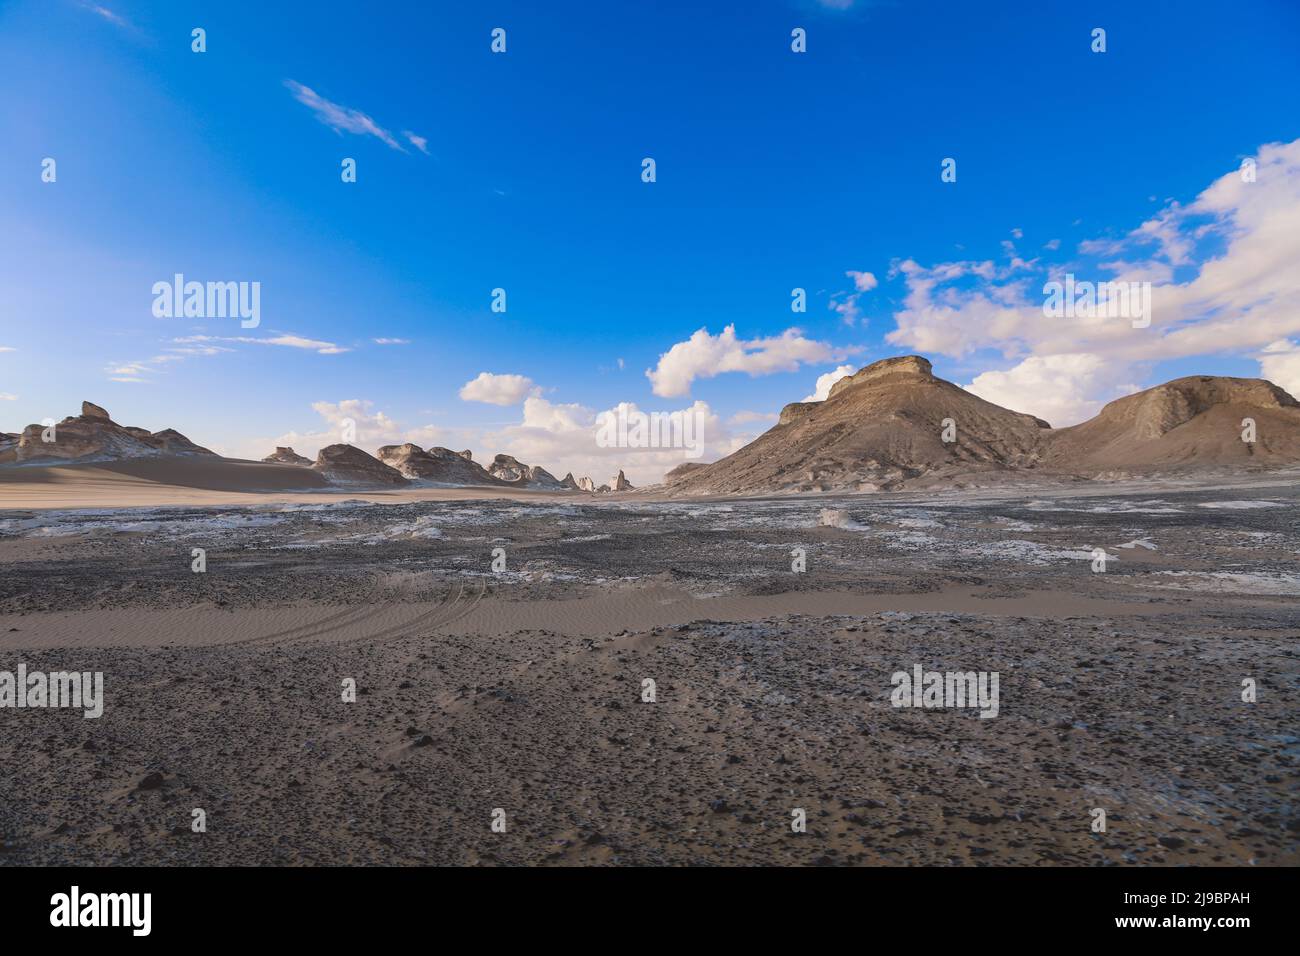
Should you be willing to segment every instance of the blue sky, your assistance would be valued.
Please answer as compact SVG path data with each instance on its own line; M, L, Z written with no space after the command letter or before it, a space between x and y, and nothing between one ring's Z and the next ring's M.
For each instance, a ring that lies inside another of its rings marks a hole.
M530 456L555 471L603 468L578 436L593 413L628 401L650 411L704 402L716 420L714 454L735 446L833 369L920 350L941 374L993 400L1067 424L1127 390L1195 372L1300 378L1300 310L1284 271L1300 272L1294 245L1260 263L1276 234L1299 234L1300 5L1284 0L1083 3L763 0L736 4L410 3L407 12L322 2L299 14L269 3L11 0L0 5L0 203L0 431L74 412L82 397L102 403L123 423L175 428L231 454L267 453L273 440L323 444L340 414L361 418L363 446L401 438ZM1041 281L1059 270L1153 280L1158 317L1151 330L1043 329ZM155 319L151 286L179 272L191 279L261 282L261 326L242 331L235 320ZM1249 157L1264 174L1251 192L1217 187ZM808 290L807 313L790 312L791 288ZM807 30L807 54L790 51L792 28ZM357 183L340 182L342 158L357 160ZM191 28L207 30L207 52L191 52ZM940 181L943 158L957 159L957 182ZM506 29L507 53L490 52L494 27ZM1106 29L1106 53L1090 51L1092 28ZM656 159L657 182L641 182L642 158ZM57 182L41 182L43 158L57 160ZM507 312L489 310L495 287L507 291ZM645 481L662 461L635 464Z

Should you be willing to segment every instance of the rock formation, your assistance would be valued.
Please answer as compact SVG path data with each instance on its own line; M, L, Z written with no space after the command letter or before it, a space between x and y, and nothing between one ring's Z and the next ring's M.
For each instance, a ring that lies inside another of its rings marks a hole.
M691 461L693 462L685 462L665 473L663 480L665 484L670 484L680 480L688 476L699 469L709 466L704 463Z
M210 450L197 445L172 428L153 433L147 429L116 424L104 408L89 402L82 402L81 416L69 417L49 428L39 424L28 425L18 436L5 435L0 441L0 463L53 463L79 461L94 462L147 457L214 455Z
M1127 475L1222 470L1226 468L1255 468L1300 463L1300 406L1292 396L1267 380L1208 376L1194 376L1179 379L1112 401L1089 421L1053 432L1044 455L1044 467L1085 477L1113 478ZM1254 423L1255 442L1242 441L1247 419Z
M1034 466L1049 424L1032 416L1001 408L933 375L929 361L917 355L881 360L834 384L826 401L788 404L782 411L777 425L740 450L719 461L678 476L671 487L676 494L740 494L811 491L867 491L895 487L922 476L951 475L960 480L986 473ZM945 436L946 420L954 426Z
M497 454L488 470L493 477L510 485L546 490L558 490L563 487L558 479L539 466L526 466L512 456L504 454Z
M665 474L663 489L670 495L739 495L808 492L870 491L936 485L951 487L992 486L1029 474L1056 481L1168 475L1212 475L1300 464L1300 404L1282 388L1261 379L1202 376L1181 378L1111 402L1088 422L1056 430L1034 416L1002 408L933 375L929 361L916 355L878 361L835 383L825 401L785 405L774 427L737 452L712 464L685 462ZM634 490L622 470L606 485L568 473L561 482L542 467L526 465L506 453L497 455L486 469L473 461L472 452L403 444L382 447L375 458L348 444L323 448L314 463L284 446L262 460L267 465L308 466L328 481L347 487L402 487L410 480L439 485L511 487L553 491L622 492ZM201 459L215 455L171 428L158 431L115 423L105 408L83 401L80 414L50 427L29 424L21 433L0 433L0 465L99 462L149 457Z
M313 464L312 460L304 456L299 455L290 447L277 446L274 453L261 460L266 463L288 464L305 466L309 466Z
M398 471L354 446L347 444L334 444L321 449L312 468L332 483L351 487L404 486L408 480Z
M435 447L425 450L411 443L389 445L378 449L378 459L393 468L409 479L431 483L453 485L500 485L499 481L472 460L467 452L458 453L442 447Z
M1191 472L1212 473L1300 464L1300 406L1286 391L1264 380L1206 376L1186 377L1110 402L1093 420L1057 431L1038 418L996 406L932 374L930 363L917 355L879 361L835 383L825 401L794 403L783 408L776 426L734 454L708 465L687 462L665 475L665 486L674 494L753 494L810 491L863 491L942 483L952 486L987 485L1028 472L1056 480L1099 479ZM1249 420L1254 426L1255 442L1242 441Z

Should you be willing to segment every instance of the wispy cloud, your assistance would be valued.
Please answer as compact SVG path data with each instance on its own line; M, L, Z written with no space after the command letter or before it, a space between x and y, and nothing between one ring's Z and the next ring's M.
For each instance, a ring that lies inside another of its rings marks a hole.
M80 5L85 9L95 14L105 20L121 27L130 27L130 23L126 19L107 7L101 5L84 2Z
M17 395L10 393L5 392L0 394L0 401L15 401L19 398Z
M729 424L740 426L761 423L768 423L777 421L779 417L777 413L771 412L761 412L745 410L733 414L728 420Z
M210 343L219 342L278 346L308 350L327 355L342 354L352 350L331 342L311 339L292 334L280 334L271 337L227 336L217 336L197 335L178 338L173 340L176 344Z
M316 116L318 120L340 134L344 132L364 136L373 136L391 148L400 152L407 152L394 136L368 115L358 110L343 106L326 99L310 88L293 80L286 80L285 85L299 102L308 107Z
M1012 408L1046 414L1053 425L1067 425L1093 414L1103 403L1133 390L1154 363L1200 355L1249 354L1261 363L1261 372L1289 391L1300 391L1300 362L1293 362L1292 343L1300 333L1300 271L1293 266L1300 258L1300 140L1262 145L1256 157L1258 177L1250 182L1235 168L1218 177L1187 205L1169 200L1157 213L1119 238L1102 237L1081 242L1078 261L1049 265L1008 254L1009 262L948 262L926 267L910 259L894 264L907 286L904 308L894 315L898 327L885 338L894 346L958 357L994 349L1015 366L989 369L976 376L967 388L986 399ZM1043 315L1043 283L1068 272L1089 280L1151 283L1151 316L1147 328L1101 316L1064 321Z
M854 281L854 293L839 293L831 297L830 308L841 316L842 321L849 326L855 326L861 317L861 313L858 306L858 300L863 293L868 292L877 287L878 281L874 274L868 271L847 270L845 275Z
M154 356L150 359L123 363L111 363L105 370L111 381L126 383L149 383L157 380L154 376L160 371L159 366L185 359L183 355L166 354Z
M110 366L106 371L111 374L120 376L135 375L151 371L141 363L129 363L122 365Z
M375 344L382 345L405 345L410 344L410 340L401 338L379 337L371 339Z
M429 151L427 147L428 139L418 135L410 131L403 131L403 134L409 142L424 154L429 156Z
M165 366L193 358L213 356L236 351L228 344L247 344L270 345L308 350L327 355L341 354L351 350L331 342L311 339L291 334L279 334L271 337L227 336L194 335L173 339L173 345L163 349L161 354L143 360L111 363L104 369L111 381L129 383L145 383L157 381L156 375L164 370Z

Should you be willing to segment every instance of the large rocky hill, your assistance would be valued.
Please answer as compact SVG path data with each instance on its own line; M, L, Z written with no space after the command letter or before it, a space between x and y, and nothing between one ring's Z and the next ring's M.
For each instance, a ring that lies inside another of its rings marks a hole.
M673 495L742 495L820 491L865 491L927 485L965 486L999 484L1032 475L1055 480L1222 473L1300 464L1300 406L1287 392L1265 380L1204 376L1183 378L1110 402L1092 421L1056 430L1035 416L1002 408L932 374L930 362L916 355L878 361L835 383L825 401L788 404L782 411L777 425L737 452L710 465L674 469L663 489ZM1254 422L1255 442L1242 441L1247 418Z

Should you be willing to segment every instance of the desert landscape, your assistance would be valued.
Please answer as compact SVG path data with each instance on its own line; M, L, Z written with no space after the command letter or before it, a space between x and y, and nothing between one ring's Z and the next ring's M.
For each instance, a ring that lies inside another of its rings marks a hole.
M992 404L934 376L926 358L900 355L841 378L824 401L788 404L771 430L720 462L683 465L649 488L555 473L501 454L481 465L472 450L333 444L311 460L282 445L260 462L221 458L177 432L124 426L89 401L46 440L39 424L0 437L0 635L8 670L103 672L103 716L53 708L7 721L0 750L0 863L243 864L1295 865L1300 826L1295 810L1300 634L1300 409L1288 393L1263 379L1188 377L1114 401L1092 420L1068 429ZM896 675L916 669L999 675L996 715L967 708L897 706Z
M173 945L373 945L430 923L538 925L558 910L544 891L530 905L502 880L591 881L574 913L627 927L628 900L743 880L758 935L814 906L818 918L1003 940L1286 929L1300 847L1300 3L1293 0L1045 3L1028 0L763 0L701 4L400 2L373 6L129 0L13 0L0 4L0 611L0 863L6 936L38 947L152 937Z

